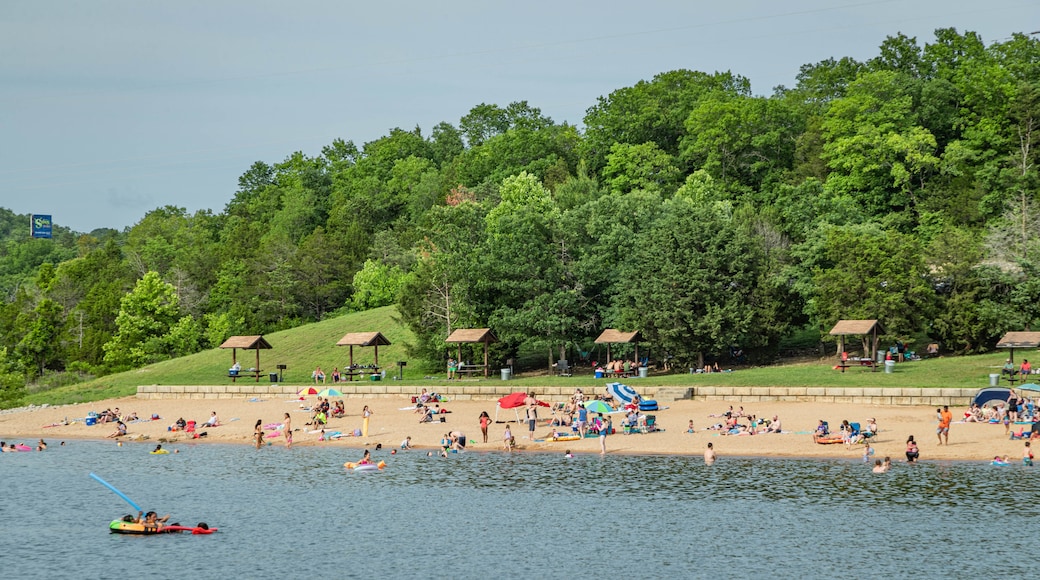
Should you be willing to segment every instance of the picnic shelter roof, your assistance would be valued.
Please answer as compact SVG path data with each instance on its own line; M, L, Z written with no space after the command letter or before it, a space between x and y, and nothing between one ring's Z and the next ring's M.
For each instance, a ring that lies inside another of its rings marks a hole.
M485 343L498 342L498 340L488 327L478 329L458 329L452 332L445 341L448 343Z
M272 349L272 346L264 339L262 335L256 335L252 336L234 336L230 337L218 347L222 349L233 349L237 348L248 349Z
M639 331L629 332L622 332L616 329L605 329L595 341L596 344L609 343L626 343L641 342L642 338Z
M867 335L875 332L882 333L884 332L877 320L840 320L829 332L830 335Z
M389 345L392 343L379 332L359 332L357 333L349 333L345 335L337 342L337 346L357 345L360 346L370 346Z
M1040 332L1018 331L1013 331L1005 334L998 342L996 348L1034 348L1040 346Z

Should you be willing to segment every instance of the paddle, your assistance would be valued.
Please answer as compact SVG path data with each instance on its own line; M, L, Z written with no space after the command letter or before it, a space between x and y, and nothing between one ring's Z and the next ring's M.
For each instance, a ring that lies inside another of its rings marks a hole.
M127 496L115 487L92 472L88 475L97 481L108 488L128 503L134 508L140 512L144 512L141 508Z

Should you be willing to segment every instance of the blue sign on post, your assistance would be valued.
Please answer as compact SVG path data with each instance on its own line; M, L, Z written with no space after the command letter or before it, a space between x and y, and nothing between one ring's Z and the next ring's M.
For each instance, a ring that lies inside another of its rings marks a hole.
M52 215L32 214L31 217L31 238L52 238Z

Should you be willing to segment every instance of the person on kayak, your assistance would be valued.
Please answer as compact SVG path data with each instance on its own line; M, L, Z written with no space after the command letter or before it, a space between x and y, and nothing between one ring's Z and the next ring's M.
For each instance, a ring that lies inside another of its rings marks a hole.
M142 517L142 512L139 511L136 523L142 524L146 529L157 530L169 520L170 517L169 513L161 518L160 519L155 511L150 511Z

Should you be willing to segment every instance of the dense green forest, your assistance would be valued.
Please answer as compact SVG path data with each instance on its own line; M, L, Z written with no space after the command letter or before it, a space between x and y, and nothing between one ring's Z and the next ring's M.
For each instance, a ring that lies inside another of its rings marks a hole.
M233 198L220 213L165 207L149 212L132 228L78 233L57 228L53 240L27 240L28 217L0 211L0 379L5 399L16 398L26 383L115 372L217 346L227 335L267 333L347 312L394 304L417 337L410 354L439 365L448 331L461 327L492 327L500 340L494 354L498 360L524 349L587 345L605 326L636 330L683 369L739 345L759 362L774 359L783 339L802 329L826 330L839 318L879 318L891 339L939 341L951 353L987 351L1002 332L1040 326L1040 216L1036 143L1040 140L1040 40L1022 34L988 45L976 34L941 28L928 43L900 35L886 38L871 60L831 59L802 66L793 87L777 87L770 96L752 95L749 80L731 72L669 71L598 98L587 110L581 127L552 120L530 103L478 104L454 124L444 121L428 131L396 129L362 146L336 139L313 158L297 151L278 163L256 162L243 173Z

